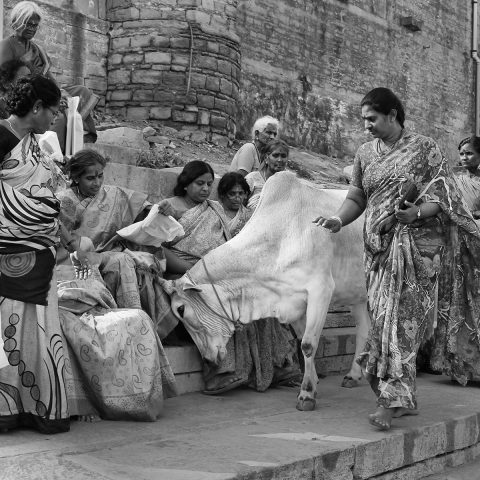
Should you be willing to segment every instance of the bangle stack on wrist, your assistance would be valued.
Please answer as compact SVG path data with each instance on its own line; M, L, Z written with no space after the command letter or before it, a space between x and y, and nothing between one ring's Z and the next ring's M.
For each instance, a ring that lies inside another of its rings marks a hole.
M75 245L73 245L75 241L73 240L75 239L71 239L71 240L65 243L64 246L67 251L67 252L72 253L76 250Z
M331 216L330 219L334 219L339 221L337 222L339 222L341 227L343 227L343 223L341 218L338 216Z

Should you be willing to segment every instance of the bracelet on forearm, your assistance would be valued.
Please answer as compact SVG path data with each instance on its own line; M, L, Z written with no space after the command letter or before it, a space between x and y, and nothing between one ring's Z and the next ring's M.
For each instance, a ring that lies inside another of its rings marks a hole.
M343 223L342 219L338 216L333 215L335 216L330 216L330 219L334 219L339 221L341 227L343 227Z
M76 240L72 239L71 240L67 242L64 244L64 248L70 253L72 253L76 250L74 245L73 248L69 248L69 247L76 242L74 241Z

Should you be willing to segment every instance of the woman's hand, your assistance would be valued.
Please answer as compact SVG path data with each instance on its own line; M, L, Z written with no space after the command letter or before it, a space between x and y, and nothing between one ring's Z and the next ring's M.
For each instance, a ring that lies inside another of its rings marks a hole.
M86 279L90 276L92 272L90 264L88 257L88 253L80 249L78 249L69 255L74 268L75 274L75 278L82 279Z
M313 222L316 226L320 226L324 228L329 230L332 233L337 233L342 227L342 222L340 218L336 216L332 216L328 218L327 218L320 216L313 220Z
M172 206L168 200L162 200L162 201L158 203L158 212L166 216L172 216L176 219L176 211Z
M410 202L406 201L405 200L405 204L408 208L402 210L398 210L395 212L395 216L398 221L403 224L410 224L419 219L417 215L420 207Z

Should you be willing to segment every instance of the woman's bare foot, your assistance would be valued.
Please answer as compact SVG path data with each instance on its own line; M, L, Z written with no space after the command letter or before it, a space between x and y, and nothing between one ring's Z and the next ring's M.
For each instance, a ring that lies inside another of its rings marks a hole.
M398 407L394 409L393 418L398 418L403 416L418 415L419 413L418 409L408 409L404 407Z
M368 416L370 424L374 426L380 430L389 430L391 426L391 422L394 412L394 408L386 408L380 405L375 412L375 413Z

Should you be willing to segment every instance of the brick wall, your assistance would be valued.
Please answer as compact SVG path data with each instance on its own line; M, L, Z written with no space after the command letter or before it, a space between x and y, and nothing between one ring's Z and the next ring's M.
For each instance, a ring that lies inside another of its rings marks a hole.
M50 57L53 65L51 70L57 80L63 85L81 84L86 86L98 93L104 95L107 87L106 76L106 62L108 46L108 39L107 35L109 24L97 17L105 15L104 0L99 0L49 0L36 2L42 9L44 13L40 28L35 39L46 51ZM9 18L10 10L17 0L4 0L4 36L11 33Z
M392 3L381 0L238 0L237 32L240 37L242 67L237 128L246 136L256 117L266 114L277 116L284 123L284 134L289 141L329 155L352 158L356 148L366 139L359 115L359 101L368 90L376 86L390 86L404 101L407 113L407 125L436 139L452 159L456 157L456 145L459 139L474 131L473 104L473 64L469 57L471 28L470 2L463 0L440 2L436 0L398 0ZM413 33L400 25L400 17L409 15L424 21L422 31Z
M130 119L147 120L159 120L168 125L205 131L208 139L226 135L233 137L235 133L236 103L238 92L240 65L238 38L235 33L236 0L107 0L107 18L112 22L110 54L108 60L108 82L107 107L109 111Z

